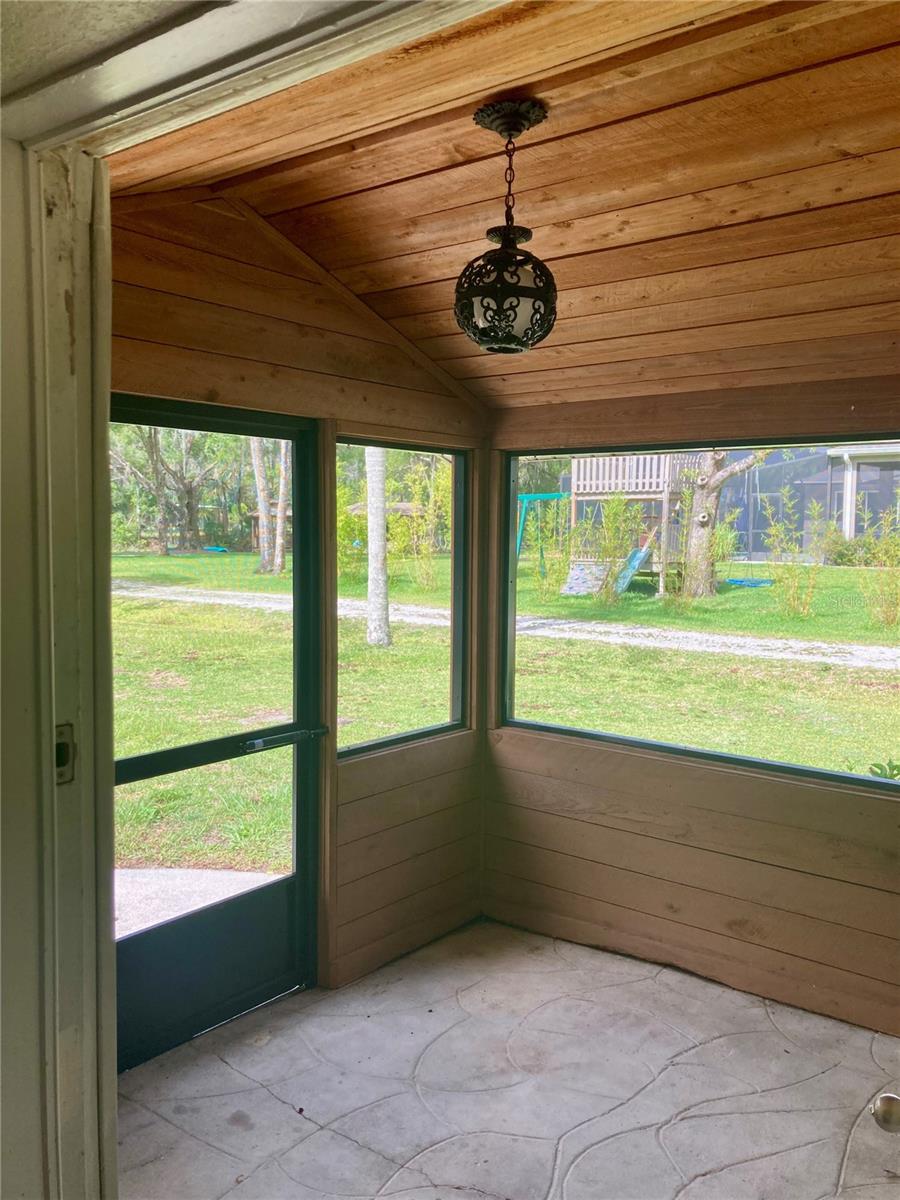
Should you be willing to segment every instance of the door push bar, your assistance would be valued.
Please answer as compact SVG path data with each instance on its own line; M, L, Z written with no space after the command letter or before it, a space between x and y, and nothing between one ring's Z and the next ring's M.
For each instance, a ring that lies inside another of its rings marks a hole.
M329 727L324 726L312 729L301 729L250 740L244 743L242 749L245 754L252 753L275 747L284 746L324 736L329 733Z

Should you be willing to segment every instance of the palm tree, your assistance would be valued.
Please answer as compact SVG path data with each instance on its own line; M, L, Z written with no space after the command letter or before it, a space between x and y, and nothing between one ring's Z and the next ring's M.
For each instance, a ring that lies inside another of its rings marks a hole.
M387 451L384 447L366 446L365 453L367 488L368 552L368 607L367 640L370 645L387 646L391 643L388 601L386 514L386 469Z

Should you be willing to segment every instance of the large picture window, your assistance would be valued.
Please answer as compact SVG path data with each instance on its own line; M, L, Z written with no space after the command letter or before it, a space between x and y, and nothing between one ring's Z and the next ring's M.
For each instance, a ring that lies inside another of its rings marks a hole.
M510 458L509 569L509 629L505 702L507 719L887 780L900 778L900 442L614 454L530 455Z
M389 739L414 735L462 723L465 610L465 455L444 451L339 442L337 454L338 676L338 747L345 751Z

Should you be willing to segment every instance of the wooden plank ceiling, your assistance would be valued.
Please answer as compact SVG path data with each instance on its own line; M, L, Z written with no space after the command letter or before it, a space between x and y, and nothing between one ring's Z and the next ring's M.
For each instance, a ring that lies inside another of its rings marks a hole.
M710 0L515 0L435 36L365 60L111 157L111 175L120 211L222 197L248 205L486 405L514 407L845 379L864 391L867 378L900 375L900 5L893 0ZM560 290L557 325L545 343L525 355L496 357L477 350L456 327L451 306L455 279L464 263L487 248L482 231L502 218L503 168L500 139L472 125L472 110L486 100L527 93L541 97L550 107L549 120L520 140L516 218L534 229L533 251L551 264ZM164 227L164 206L153 217Z

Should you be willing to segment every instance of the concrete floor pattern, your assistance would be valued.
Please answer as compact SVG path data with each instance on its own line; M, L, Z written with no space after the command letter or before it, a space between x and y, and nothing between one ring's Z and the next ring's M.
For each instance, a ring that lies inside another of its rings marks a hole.
M218 1028L121 1076L120 1163L122 1200L308 1200L389 1197L407 1200L826 1200L896 1200L900 1195L900 1138L881 1132L865 1109L871 1098L900 1078L900 1040L757 998L670 968L482 922L459 931L338 991L297 994Z

